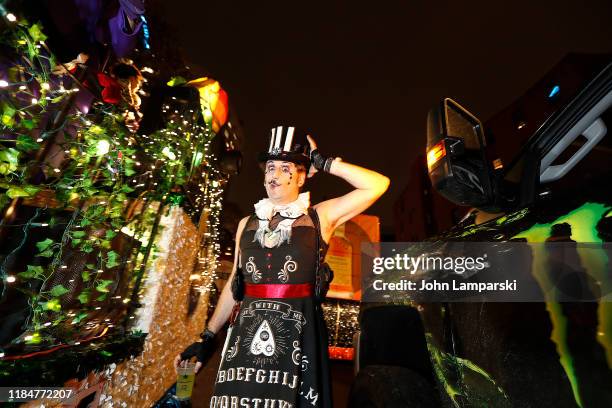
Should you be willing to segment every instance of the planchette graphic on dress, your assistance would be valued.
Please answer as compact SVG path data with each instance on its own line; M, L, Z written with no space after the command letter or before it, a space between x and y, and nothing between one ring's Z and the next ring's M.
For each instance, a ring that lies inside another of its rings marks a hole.
M251 343L250 350L252 354L257 355L263 354L269 357L273 355L276 349L276 345L273 333L269 324L267 320L263 320L256 332Z

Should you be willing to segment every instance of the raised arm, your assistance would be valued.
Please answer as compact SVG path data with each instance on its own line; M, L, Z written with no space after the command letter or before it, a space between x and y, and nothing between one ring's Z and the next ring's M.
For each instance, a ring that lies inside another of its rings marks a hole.
M363 212L375 202L387 189L390 183L389 178L377 172L352 164L336 159L331 164L329 173L345 180L356 189L342 196L324 201L314 206L321 220L322 232L325 239L328 240L335 228L355 216ZM313 139L309 135L308 138L312 150L316 149L316 145ZM311 169L309 176L314 175L314 170Z

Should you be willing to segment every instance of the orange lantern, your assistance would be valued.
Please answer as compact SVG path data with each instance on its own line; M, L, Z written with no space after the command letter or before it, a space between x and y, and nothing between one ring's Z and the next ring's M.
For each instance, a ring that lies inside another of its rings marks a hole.
M216 133L224 126L227 121L228 115L228 96L226 91L222 89L218 81L208 77L203 77L187 82L186 85L194 87L198 89L200 96L200 100L203 114L206 121L211 123L213 131Z

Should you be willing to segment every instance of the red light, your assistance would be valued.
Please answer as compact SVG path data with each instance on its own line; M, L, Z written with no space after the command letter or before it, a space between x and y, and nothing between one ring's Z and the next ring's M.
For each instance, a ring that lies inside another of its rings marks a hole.
M350 347L343 347L329 346L328 349L330 359L337 360L353 360L354 356L354 348Z

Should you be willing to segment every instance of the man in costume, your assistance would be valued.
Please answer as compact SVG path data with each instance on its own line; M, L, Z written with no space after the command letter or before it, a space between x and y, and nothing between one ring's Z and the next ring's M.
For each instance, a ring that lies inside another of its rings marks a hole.
M258 155L264 170L264 184L268 197L255 204L255 213L241 220L237 229L234 267L227 285L223 288L217 307L199 341L193 344L175 358L175 367L194 356L197 360L196 371L211 356L217 343L215 335L229 318L230 324L223 348L210 407L272 408L299 407L332 407L332 400L327 348L327 333L320 304L325 293L326 277L322 263L329 240L335 228L367 209L387 190L390 179L378 173L322 154L311 137L300 133L293 127L279 126L272 129L268 151ZM307 179L318 171L328 172L345 180L355 188L347 194L310 206L309 192L299 192Z

